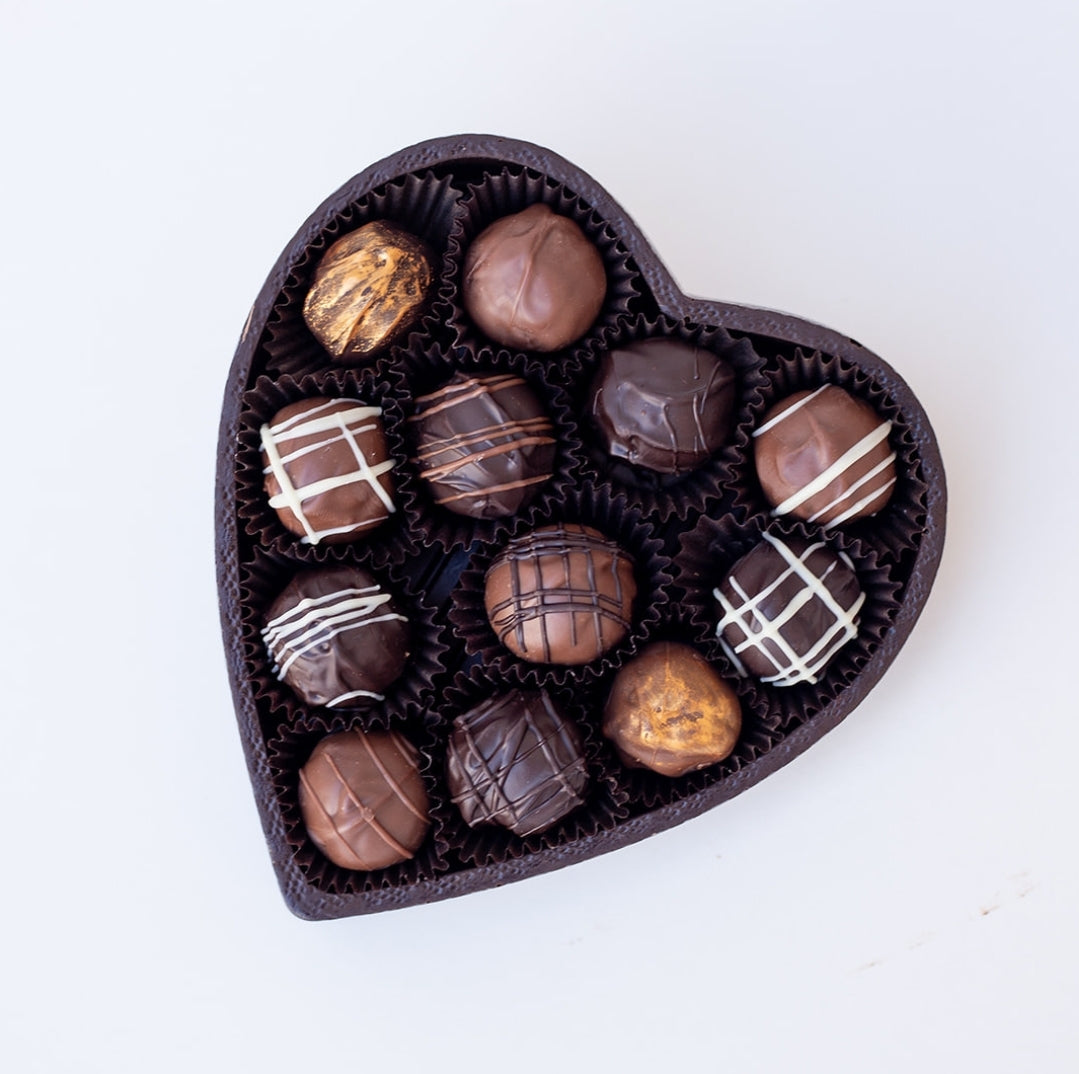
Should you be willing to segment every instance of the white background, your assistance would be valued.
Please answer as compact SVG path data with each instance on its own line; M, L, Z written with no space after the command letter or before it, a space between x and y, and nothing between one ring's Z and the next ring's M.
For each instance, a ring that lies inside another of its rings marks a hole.
M4 3L2 44L3 562L0 829L0 1064L8 1071L376 1070L1075 1071L1078 940L1075 464L1078 25L1071 0L1014 3L839 0L540 4L446 3ZM411 910L317 925L292 918L278 894L248 785L221 654L211 547L216 424L226 371L248 308L280 250L319 201L368 164L423 138L469 131L505 134L547 145L591 173L634 216L688 293L786 309L855 336L897 368L921 398L938 432L951 492L947 549L934 593L911 639L879 687L849 720L786 769L711 814L624 851L512 887Z

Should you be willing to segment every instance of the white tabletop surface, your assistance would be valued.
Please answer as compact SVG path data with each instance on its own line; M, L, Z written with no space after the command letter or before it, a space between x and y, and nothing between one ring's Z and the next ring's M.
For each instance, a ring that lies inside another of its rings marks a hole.
M1076 369L1079 26L1072 2L727 0L565 4L455 3L5 3L0 51L3 102L4 560L0 933L0 1065L11 1071L766 1071L1072 1071L1077 1069L1079 710L1076 694ZM635 218L687 293L784 309L851 334L896 366L921 399L938 433L950 486L949 536L936 588L909 642L877 689L847 721L787 768L710 814L628 849L504 889L399 912L313 925L291 917L278 894L246 776L219 641L212 545L215 440L223 380L248 308L277 255L310 210L350 176L397 149L433 136L471 131L503 134L547 145L593 175Z

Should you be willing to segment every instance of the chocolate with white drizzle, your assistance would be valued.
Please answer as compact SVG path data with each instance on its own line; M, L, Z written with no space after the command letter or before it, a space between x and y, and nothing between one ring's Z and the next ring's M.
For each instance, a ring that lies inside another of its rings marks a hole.
M439 390L416 398L416 412L408 421L416 428L416 466L430 488L436 503L452 512L476 518L492 518L512 515L525 506L552 475L555 450L554 426L524 379L512 374L471 376L458 372Z
M265 490L283 525L309 544L350 542L383 522L395 511L391 472L394 465L386 443L380 419L382 410L356 400L315 397L293 403L279 411L260 431Z
M393 599L370 574L358 568L344 566L299 573L271 605L262 634L276 675L310 705L347 709L383 699L382 692L402 673L409 655L408 618L400 612Z
M845 554L835 554L824 541L786 540L765 532L762 541L736 563L713 594L719 605L720 618L715 631L722 647L740 675L752 674L763 682L782 687L816 683L829 662L844 645L858 635L859 612L865 600L851 562Z
M755 464L761 486L775 516L789 515L830 528L874 514L887 504L896 481L895 454L888 443L892 424L879 416L872 408L835 385L826 384L816 390L795 392L770 409L753 435Z

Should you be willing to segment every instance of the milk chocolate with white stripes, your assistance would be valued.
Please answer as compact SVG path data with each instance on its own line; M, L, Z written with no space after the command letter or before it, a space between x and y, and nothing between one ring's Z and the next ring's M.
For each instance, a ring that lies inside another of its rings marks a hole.
M409 419L416 431L416 456L413 461L428 484L436 503L452 512L476 518L492 518L512 515L528 503L552 474L556 443L553 426L536 396L522 378L509 373L473 376L458 372L439 390L416 399L416 413Z
M273 664L274 673L310 705L348 709L383 700L383 691L401 675L409 656L410 634L407 620L392 597L371 575L359 568L345 566L302 572L295 577L269 608L262 635Z
M367 871L384 868L413 857L429 829L428 798L418 768L419 754L413 745L397 732L364 732L356 730L330 735L320 741L299 774L299 803L308 834L325 856L344 869Z
M588 779L579 731L545 692L515 690L490 699L455 719L448 747L446 773L452 798L468 825L498 824L521 836L543 831L583 803Z
M733 566L720 586L713 590L720 616L716 630L720 645L740 675L752 674L765 683L784 687L817 682L837 652L857 635L860 611L865 599L849 557L835 552L823 541L809 542L765 533L761 542Z
M265 492L283 525L307 544L340 544L358 539L385 521L394 511L392 472L394 463L387 446L381 422L381 409L356 400L315 397L294 403L280 410L260 431Z
M836 386L827 383L814 391L801 391L788 396L767 412L754 434L754 459L761 487L776 516L788 515L829 527L851 522L876 513L889 501L896 481L895 454L888 441L892 423L878 415L869 405Z

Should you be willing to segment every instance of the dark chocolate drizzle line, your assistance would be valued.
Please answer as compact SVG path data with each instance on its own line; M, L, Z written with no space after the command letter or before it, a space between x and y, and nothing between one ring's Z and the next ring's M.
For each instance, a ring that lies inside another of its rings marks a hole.
M459 806L474 797L477 803L483 810L483 820L488 821L496 820L500 814L508 814L514 825L520 821L513 804L506 794L498 774L491 767L469 725L465 724L461 727L468 751L475 759L476 765L483 771L480 780L472 780L470 768L463 765L464 771L468 774L471 787L452 797L452 801ZM487 797L494 799L498 806L488 802Z
M561 764L550 748L551 736L542 734L533 722L531 711L527 706L523 716L536 738L538 745L547 760L552 779L557 781L563 792L578 805L584 801L574 789L568 778L569 772L580 770L583 766L583 761L569 735L567 723L554 708L548 696L544 691L540 696L545 710L550 717L558 737L571 759L565 764Z
M602 618L614 621L627 633L632 623L623 615L623 588L617 567L629 558L616 543L570 532L560 527L554 531L527 534L505 549L492 565L488 573L504 563L510 564L511 595L492 606L489 617L493 622L508 610L511 614L499 632L499 639L502 644L511 631L516 633L519 648L525 652L524 623L539 617L545 662L551 662L551 651L546 618L553 613L569 614L573 643L577 643L576 614L592 614L598 645L602 639ZM565 574L569 578L570 552L579 552L584 556L591 589L577 589L570 585L549 588L541 587L541 563L543 558L557 555L562 559ZM596 583L594 553L601 550L609 553L615 590L613 597L599 592ZM529 561L535 565L535 590L528 595L538 598L532 608L523 607L520 600L526 593L521 584L519 564Z

